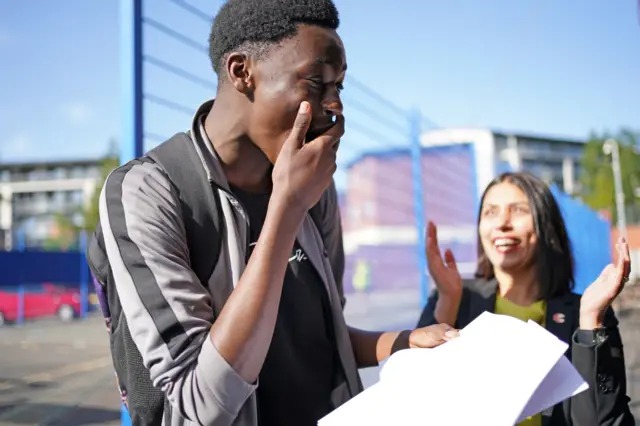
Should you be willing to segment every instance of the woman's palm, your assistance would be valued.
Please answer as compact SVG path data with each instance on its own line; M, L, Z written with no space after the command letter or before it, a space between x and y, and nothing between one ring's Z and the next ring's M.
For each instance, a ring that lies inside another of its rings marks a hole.
M429 272L433 279L440 294L448 296L459 296L462 291L462 279L457 267L453 253L448 249L445 251L443 260L438 243L436 226L430 221L427 227L427 235L426 254Z
M581 311L587 313L593 313L602 316L610 304L618 295L622 291L630 273L630 256L628 244L623 238L617 245L618 253L618 260L616 265L610 264L605 267L598 278L590 285L585 290L581 298Z

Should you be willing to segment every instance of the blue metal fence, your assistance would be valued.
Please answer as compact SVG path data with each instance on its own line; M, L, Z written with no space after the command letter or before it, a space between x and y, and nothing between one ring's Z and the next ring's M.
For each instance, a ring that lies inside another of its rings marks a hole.
M79 251L57 252L26 248L23 233L18 233L16 250L7 252L0 252L0 321L0 325L7 323L23 324L27 320L58 316L66 320L76 317L85 318L91 309L89 285L89 271L85 257L86 237L81 234Z

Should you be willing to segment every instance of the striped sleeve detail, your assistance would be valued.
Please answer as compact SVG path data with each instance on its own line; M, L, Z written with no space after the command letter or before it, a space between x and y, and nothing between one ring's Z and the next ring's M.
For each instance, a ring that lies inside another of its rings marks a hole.
M144 182L145 174L144 170L153 167L151 163L135 160L120 169L112 175L105 186L105 199L109 224L113 239L121 258L124 269L129 276L129 280L132 285L128 290L134 290L171 356L175 359L192 341L164 295L156 277L148 265L139 246L131 239L127 226L127 220L135 221L138 216L128 215L125 211L125 200L140 207L143 213L148 209L159 208L163 207L175 210L180 208L172 198L165 199L165 205L143 205L142 199L129 199L128 194L123 194L123 185L125 178L129 179L127 185L140 188ZM174 229L174 237L184 237L183 231L176 220L172 222L179 229ZM154 214L148 210L148 215Z
M208 336L214 319L211 296L190 268L186 235L179 198L167 177L157 165L149 160L135 160L113 171L104 185L100 199L100 218L107 254L113 273L116 288L131 334L155 385L164 391L173 408L173 417L177 414L197 424L214 424L223 426L231 424L255 387L245 382L221 356Z

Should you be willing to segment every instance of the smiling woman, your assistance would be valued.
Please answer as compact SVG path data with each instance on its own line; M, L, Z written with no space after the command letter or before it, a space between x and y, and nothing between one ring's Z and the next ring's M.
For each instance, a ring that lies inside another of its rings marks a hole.
M428 232L427 256L430 273L436 283L436 291L431 295L419 321L419 327L441 322L463 328L485 311L511 316L524 321L535 321L569 345L572 363L589 385L589 390L525 420L520 426L570 426L608 424L631 425L635 424L628 405L623 350L617 320L610 305L625 285L629 272L629 251L625 240L620 240L617 266L609 265L581 296L573 293L574 263L566 227L558 205L551 191L543 181L528 173L506 173L494 178L482 195L478 222L479 256L476 279L463 283L450 250L441 258L435 225L430 224Z
M487 280L497 278L499 282L507 281L518 282L517 289L512 289L510 298L523 304L530 300L547 299L571 292L574 285L574 262L564 221L555 198L545 183L529 173L510 173L499 176L487 188L481 200L481 208L478 225L479 231L479 261L476 275Z

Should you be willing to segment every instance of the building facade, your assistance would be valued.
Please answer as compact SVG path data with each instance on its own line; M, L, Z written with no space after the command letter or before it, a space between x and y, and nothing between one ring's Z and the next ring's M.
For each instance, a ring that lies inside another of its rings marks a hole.
M576 139L558 138L540 135L489 130L489 129L454 129L436 130L424 133L421 138L422 145L426 147L455 145L460 144L472 144L476 161L478 193L481 193L488 183L498 174L504 171L529 171L541 178L548 183L554 183L567 194L575 195L580 192L579 178L580 172L580 161L584 147L585 141Z
M417 251L418 236L414 206L414 191L411 156L410 151L401 149L387 152L364 154L348 166L346 190L342 199L343 233L346 260L345 279L345 291L353 291L364 286L377 291L417 290L420 278L419 259L425 255ZM475 228L476 206L476 183L473 153L470 143L452 146L426 147L422 149L422 198L426 217L437 224L440 246L455 251L461 273L468 276L474 272L476 253ZM366 264L368 281L366 286L359 284L357 270L362 268Z
M24 236L24 243L29 246L41 246L56 230L56 215L63 215L77 225L82 225L83 213L93 195L100 180L102 171L102 160L89 160L0 164L0 249L9 250L16 247L19 234Z
M424 208L423 216L437 224L441 249L451 248L455 253L459 270L466 277L472 276L475 271L477 255L476 219L479 199L486 185L499 173L509 170L528 170L549 183L554 183L567 194L578 193L579 163L584 145L583 141L501 132L483 129L442 129L422 134L422 196ZM401 150L364 154L348 165L346 189L342 197L345 254L347 258L345 278L345 290L355 290L359 287L357 271L366 263L369 287L378 290L416 289L420 274L418 257L425 255L416 251L418 239L414 206L414 191L411 155L410 150Z

